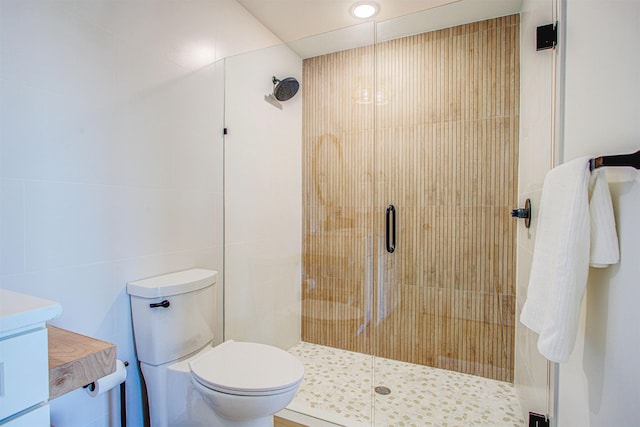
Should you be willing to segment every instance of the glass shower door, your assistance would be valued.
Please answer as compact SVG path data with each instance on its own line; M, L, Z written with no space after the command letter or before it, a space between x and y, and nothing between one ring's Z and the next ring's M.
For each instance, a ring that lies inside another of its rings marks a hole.
M509 381L513 378L515 226L508 213L516 203L518 124L518 19L516 15L398 38L390 27L406 27L407 21L375 24L379 33L361 46L303 59L303 162L302 341L322 348L311 347L322 384L313 384L316 409L338 394L349 409L336 415L335 408L325 408L337 424L396 425L408 415L415 420L429 412L424 379L415 374L425 366ZM339 362L326 364L334 350L346 350Z
M303 96L303 128L302 149L303 196L302 317L302 340L307 350L306 358L314 361L307 365L309 378L314 378L313 388L303 401L311 408L310 413L341 425L368 425L372 422L371 392L372 376L371 337L374 249L373 222L374 86L374 67L373 24L365 24L348 30L365 41L364 46L306 58L303 62L302 90ZM320 35L321 45L340 37Z
M375 272L373 329L374 385L387 387L393 397L377 394L375 400L375 425L393 425L407 416L414 419L430 412L428 390L429 377L420 376L421 368L405 362L506 381L513 381L513 354L515 285L515 224L509 216L510 207L516 205L518 128L519 18L513 15L385 41L381 33L376 44L375 181Z

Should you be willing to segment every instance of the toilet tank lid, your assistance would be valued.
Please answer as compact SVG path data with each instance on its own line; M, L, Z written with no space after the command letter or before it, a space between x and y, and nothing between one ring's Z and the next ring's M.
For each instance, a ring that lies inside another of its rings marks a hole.
M181 294L201 289L217 283L217 272L212 270L202 269L191 269L189 270L181 271L131 282L127 283L127 293L134 296L145 298L155 298Z

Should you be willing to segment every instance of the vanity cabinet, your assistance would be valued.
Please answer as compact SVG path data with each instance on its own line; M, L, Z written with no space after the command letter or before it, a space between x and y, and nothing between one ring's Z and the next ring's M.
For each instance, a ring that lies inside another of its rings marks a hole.
M60 314L62 310L58 303L6 290L0 289L0 427L49 427L49 407L47 402L49 397L48 335L45 323Z
M20 414L20 415L9 419L6 423L2 424L2 427L50 427L50 413L48 404L44 404L40 406Z

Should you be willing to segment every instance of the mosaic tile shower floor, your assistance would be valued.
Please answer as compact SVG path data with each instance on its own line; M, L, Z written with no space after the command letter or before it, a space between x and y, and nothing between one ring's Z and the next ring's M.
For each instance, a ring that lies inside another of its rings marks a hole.
M521 427L526 425L512 384L460 373L360 354L324 346L302 342L290 350L305 365L305 378L293 402L289 405L288 409L348 427L389 427L393 426L474 427L496 426ZM381 384L391 389L391 395L371 393L372 388ZM375 364L375 384L372 384L372 372ZM377 410L372 414L373 404Z

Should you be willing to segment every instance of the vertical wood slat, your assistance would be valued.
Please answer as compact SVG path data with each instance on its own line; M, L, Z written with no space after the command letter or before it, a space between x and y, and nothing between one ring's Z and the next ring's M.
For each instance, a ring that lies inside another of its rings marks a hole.
M304 60L303 67L303 249L303 340L326 345L510 381L513 377L515 225L507 213L516 202L519 84L519 15L512 15ZM398 208L398 250L392 255L384 251L384 207L391 202Z

